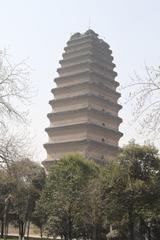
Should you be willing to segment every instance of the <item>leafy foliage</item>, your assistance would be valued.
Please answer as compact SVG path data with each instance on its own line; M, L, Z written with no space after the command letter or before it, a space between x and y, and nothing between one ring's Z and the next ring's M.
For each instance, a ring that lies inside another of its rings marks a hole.
M77 155L71 155L65 156L59 161L54 165L49 174L46 185L41 197L39 205L43 206L47 214L47 227L49 234L63 235L67 239L71 239L74 237L79 237L82 233L79 231L80 223L82 223L82 217L86 210L86 201L85 201L88 188L91 178L98 177L99 169L97 165L92 162L85 160L81 155L75 154Z

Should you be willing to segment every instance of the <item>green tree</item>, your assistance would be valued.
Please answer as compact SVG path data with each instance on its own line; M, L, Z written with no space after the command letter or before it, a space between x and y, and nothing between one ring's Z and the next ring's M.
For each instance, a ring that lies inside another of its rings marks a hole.
M81 237L86 237L86 229L79 225L82 223L85 211L85 203L87 188L89 183L91 179L97 177L99 173L99 168L96 164L91 161L87 161L81 156L77 154L71 154L63 157L56 163L50 171L47 180L46 185L43 192L38 206L43 207L47 215L47 230L50 235L56 235L63 236L66 240Z
M13 181L15 181L16 189L15 193L14 194L14 204L13 208L15 217L15 219L17 222L19 229L19 235L21 239L23 238L25 234L27 228L27 235L29 235L29 228L32 218L35 207L36 202L39 198L44 184L45 182L45 173L43 168L38 164L28 159L24 159L16 162L11 166L11 170L14 176ZM27 226L28 223L28 228Z
M5 233L6 220L7 220L10 201L11 201L11 193L14 187L12 182L8 175L4 170L5 169L0 169L0 215L1 229L0 227L1 234L1 238L3 238Z
M81 219L80 226L83 226L83 229L86 229L86 235L87 239L100 240L106 239L106 234L107 234L109 230L109 226L107 217L106 196L106 188L107 190L105 171L106 170L105 166L99 166L99 170L98 174L96 178L91 178L87 187L86 190L84 198L83 205L80 210L80 211L82 215Z
M42 201L38 201L37 203L36 201L36 207L34 212L33 212L31 220L33 224L34 223L39 229L40 231L40 235L42 239L45 228L45 225L47 221L47 215L43 205L41 205L42 203Z
M111 172L112 178L110 182L110 187L107 198L109 210L108 215L111 222L123 234L123 239L128 239L133 240L138 237L143 240L146 234L150 240L151 238L151 226L152 218L156 219L155 216L159 214L158 205L160 194L159 189L157 192L157 188L159 185L159 181L158 179L160 167L160 160L158 155L158 151L152 146L141 146L132 142L130 144L123 148L120 156L119 163L115 164L115 165Z
M7 236L8 230L8 224L11 222L18 226L20 239L22 239L27 229L27 236L29 233L29 228L32 218L35 207L36 202L39 198L45 181L45 173L43 168L38 164L28 159L24 159L17 161L13 161L9 163L8 168L5 167L1 172L0 179L0 207L2 211L0 215L1 223L1 235Z

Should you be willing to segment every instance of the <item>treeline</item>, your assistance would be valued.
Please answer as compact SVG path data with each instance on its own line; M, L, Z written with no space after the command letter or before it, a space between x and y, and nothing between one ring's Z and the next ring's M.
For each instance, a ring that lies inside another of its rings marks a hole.
M41 230L41 237L44 232L47 236L60 237L65 240L78 239L86 239L101 240L105 239L134 240L151 240L160 239L160 160L158 151L155 147L148 145L141 146L132 142L121 150L120 156L114 161L108 161L105 166L99 166L95 162L84 159L82 156L75 154L63 156L61 160L57 161L46 176L42 167L28 159L7 162L0 171L0 207L1 237L6 237L9 224L16 225L19 229L19 233L21 240L29 231L30 223L34 223Z
M66 239L92 239L96 240L111 239L127 239L132 240L143 239L160 239L160 161L158 151L152 146L140 146L133 142L123 148L117 161L108 162L105 166L100 166L91 161L87 161L78 155L72 155L64 157L52 168L48 176L47 181L36 209L37 213L41 212L41 216L46 216L46 227L50 235L59 235Z

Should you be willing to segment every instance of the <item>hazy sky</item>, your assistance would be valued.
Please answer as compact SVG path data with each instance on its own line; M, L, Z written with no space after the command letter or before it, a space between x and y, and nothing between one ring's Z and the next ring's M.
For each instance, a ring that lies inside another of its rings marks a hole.
M56 70L59 65L58 63L61 58L62 53L67 41L74 32L85 32L89 27L89 21L91 28L99 34L101 38L108 42L113 51L114 61L117 67L118 76L116 80L123 85L127 83L135 70L139 73L143 71L144 62L150 65L160 65L160 0L77 0L0 0L0 48L6 47L15 60L19 61L25 58L29 58L28 63L33 69L31 77L34 86L38 87L38 95L34 98L30 111L31 125L31 129L35 144L39 153L37 161L42 161L46 155L42 146L47 140L47 135L44 130L49 124L49 122L46 116L50 109L48 102L52 97L50 90L54 85L53 80L57 75ZM125 143L132 138L136 138L138 142L145 140L145 137L137 134L135 128L137 127L131 123L131 105L124 105L119 115L124 119L120 129L125 135L120 142L121 145ZM120 101L124 103L125 95L122 91L122 97Z

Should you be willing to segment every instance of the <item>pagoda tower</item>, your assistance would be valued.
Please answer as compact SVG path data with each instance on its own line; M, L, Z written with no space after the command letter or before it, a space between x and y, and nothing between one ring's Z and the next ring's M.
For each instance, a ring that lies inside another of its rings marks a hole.
M109 45L97 36L99 35L90 29L83 34L77 33L73 34L64 49L63 58L59 62L61 67L57 69L59 76L55 80L57 87L51 90L54 96L54 98L49 102L52 108L52 112L47 115L50 121L50 126L45 129L49 137L49 141L44 146L47 152L47 159L43 161L44 166L47 168L50 164L59 159L63 155L67 153L73 153L78 152L88 159L92 159L102 164L110 158L115 158L119 150L118 142L122 134L119 130L119 126L122 120L118 115L118 113L122 106L117 103L120 96L116 89L120 84L114 79L118 74L114 71L115 65L113 62L112 52Z

